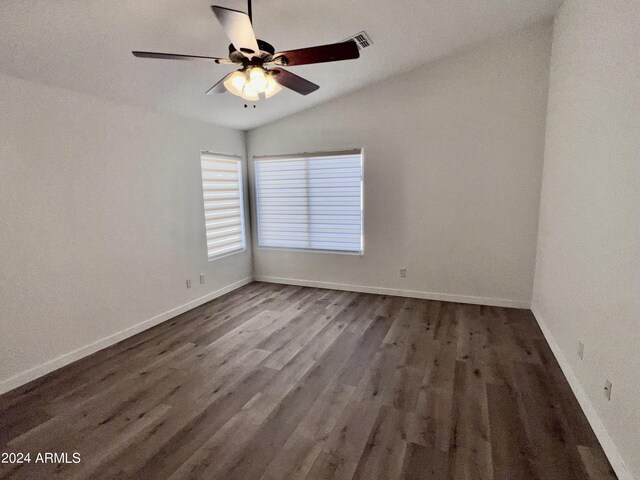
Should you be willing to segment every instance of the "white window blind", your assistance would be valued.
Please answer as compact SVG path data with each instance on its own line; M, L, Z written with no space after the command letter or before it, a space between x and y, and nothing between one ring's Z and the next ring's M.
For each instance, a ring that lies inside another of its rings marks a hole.
M255 159L255 171L258 235L259 247L265 247L352 252L362 253L363 248L362 225L362 157L360 152L345 154L259 158Z
M201 156L201 165L208 258L210 260L245 249L244 214L241 163L239 159L203 152Z

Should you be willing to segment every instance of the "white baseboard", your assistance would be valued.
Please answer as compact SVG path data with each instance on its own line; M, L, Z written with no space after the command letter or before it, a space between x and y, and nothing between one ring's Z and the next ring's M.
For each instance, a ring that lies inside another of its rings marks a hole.
M532 311L542 331L545 338L561 368L588 421L592 428L619 480L634 480L623 459L613 441L609 435L604 424L600 418L565 356L546 323L536 310L532 305Z
M5 393L51 372L98 351L113 345L123 340L201 305L254 281L252 277L248 277L189 302L153 317L135 325L55 358L0 382L0 394Z
M315 281L267 276L253 276L256 281L294 285L348 291L415 298L481 305L515 308L530 309L530 302L525 301L487 297L481 297L431 292L407 290L357 285Z

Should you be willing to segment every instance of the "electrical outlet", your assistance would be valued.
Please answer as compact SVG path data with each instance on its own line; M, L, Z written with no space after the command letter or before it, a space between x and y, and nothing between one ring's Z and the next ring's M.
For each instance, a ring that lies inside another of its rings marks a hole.
M192 280L188 279L186 281L186 286L188 289L191 288L191 281Z
M200 284L205 284L205 276L204 274L200 274Z
M580 340L578 343L577 352L579 359L582 360L584 359L584 345Z
M609 402L611 398L612 383L609 380L605 380L604 393L605 391L605 397Z
M399 276L402 277L406 277L406 268L403 268L399 269Z

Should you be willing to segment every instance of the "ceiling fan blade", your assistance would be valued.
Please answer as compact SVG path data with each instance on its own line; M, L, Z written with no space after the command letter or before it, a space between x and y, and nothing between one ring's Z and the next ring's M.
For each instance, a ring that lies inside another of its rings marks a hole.
M250 58L255 54L259 54L259 49L250 18L247 13L214 5L211 7L214 13L234 47L246 56Z
M319 89L319 86L301 77L281 68L270 70L275 79L279 84L296 92L302 95L307 95Z
M235 72L231 72L220 80L208 90L206 91L206 95L210 95L210 94L214 93L218 94L226 92L226 87L224 86L224 82Z
M139 58L153 58L158 59L181 60L207 60L214 61L219 64L235 64L231 60L223 58L203 56L188 55L165 53L151 52L137 51L133 51L132 54Z
M326 45L306 48L276 53L272 58L271 62L285 66L292 66L318 63L339 61L360 58L359 50L355 41L349 39L349 41Z

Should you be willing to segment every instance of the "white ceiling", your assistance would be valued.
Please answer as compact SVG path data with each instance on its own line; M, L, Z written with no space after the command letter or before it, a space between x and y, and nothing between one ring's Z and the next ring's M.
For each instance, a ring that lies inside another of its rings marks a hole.
M189 117L234 128L249 129L307 108L402 71L408 70L462 47L553 15L563 0L368 0L350 1L328 0L253 0L254 26L257 36L273 44L278 51L340 41L362 30L371 36L374 45L362 51L358 60L289 68L293 72L321 85L320 90L305 97L286 90L271 99L257 103L257 108L243 109L244 101L229 94L205 96L204 92L234 67L207 63L135 59L130 50L144 50L201 55L226 56L228 42L209 7L213 3L236 9L246 10L246 0L1 0L0 5L0 71L7 74L133 104L172 112Z

